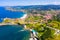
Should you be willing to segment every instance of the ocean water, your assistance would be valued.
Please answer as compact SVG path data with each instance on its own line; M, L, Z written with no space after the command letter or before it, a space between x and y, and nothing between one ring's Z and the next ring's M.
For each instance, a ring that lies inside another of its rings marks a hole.
M7 18L5 17L10 18L18 18L22 17L25 13L21 12L13 11L6 10L5 7L0 7L0 22L2 22L4 18Z
M28 30L23 30L23 26L17 25L3 25L5 26L0 26L0 40L29 40L29 38L30 34ZM26 13L20 12L13 12L5 9L5 7L0 7L0 22L2 22L4 18L7 18L5 17L10 18L20 18ZM24 31L21 31L22 30Z
M23 30L23 29L24 28L19 25L3 25L5 26L0 26L0 40L29 40L30 32L28 30L20 31Z

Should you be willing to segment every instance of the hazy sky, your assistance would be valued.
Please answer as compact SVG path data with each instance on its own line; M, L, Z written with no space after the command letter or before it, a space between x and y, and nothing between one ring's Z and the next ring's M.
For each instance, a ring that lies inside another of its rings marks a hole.
M26 5L45 5L49 4L60 5L60 0L0 0L0 6L14 6L21 5L19 6Z

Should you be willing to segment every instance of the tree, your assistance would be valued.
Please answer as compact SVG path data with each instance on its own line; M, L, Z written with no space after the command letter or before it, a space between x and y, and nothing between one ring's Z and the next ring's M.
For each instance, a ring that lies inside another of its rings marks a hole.
M49 26L55 28L60 29L60 22L56 21L50 21L52 22L48 23Z

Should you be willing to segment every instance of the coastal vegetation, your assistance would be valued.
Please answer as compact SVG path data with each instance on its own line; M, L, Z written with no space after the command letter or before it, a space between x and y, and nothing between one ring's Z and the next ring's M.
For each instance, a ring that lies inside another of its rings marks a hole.
M30 9L32 10L26 9L25 9L21 10L21 11L26 13L27 15L26 19L12 19L14 20L9 19L9 18L4 20L3 22L6 23L19 24L25 24L26 25L26 29L30 30L31 29L35 30L37 32L36 36L37 35L36 37L40 40L60 40L60 10L51 10L53 9L49 10L42 10ZM20 10L19 9L19 11L20 11Z
M35 30L38 34L37 33L37 38L38 36L39 40L60 40L60 16L59 15L60 13L57 13L53 10L49 11L39 11L41 12L34 11L36 12L33 11L29 14L28 19L27 17L25 21L27 22L26 27L27 25L27 28Z

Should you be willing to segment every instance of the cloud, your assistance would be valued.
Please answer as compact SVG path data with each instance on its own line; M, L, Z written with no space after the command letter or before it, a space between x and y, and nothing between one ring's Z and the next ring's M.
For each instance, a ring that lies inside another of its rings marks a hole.
M54 2L51 4L60 5L60 2Z
M13 1L15 0L11 1L12 0L8 1L7 0L5 1L0 1L0 6L17 6L21 5L19 6L24 5L48 5L49 4L60 5L60 1L54 0L56 1L52 0L17 0Z

